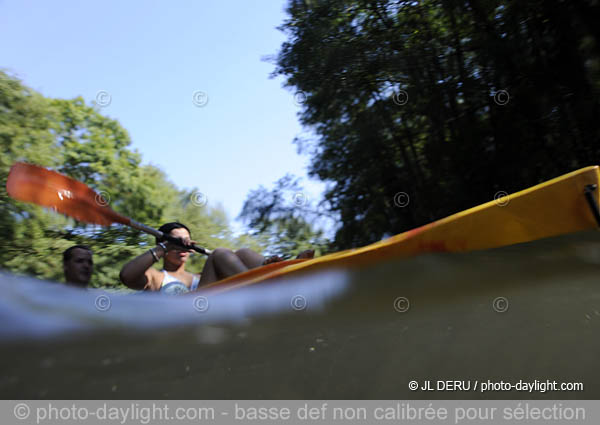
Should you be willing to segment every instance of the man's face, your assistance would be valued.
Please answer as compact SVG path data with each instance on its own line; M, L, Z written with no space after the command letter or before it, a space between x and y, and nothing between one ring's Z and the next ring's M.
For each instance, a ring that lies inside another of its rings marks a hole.
M92 253L86 249L76 248L71 253L71 257L64 265L65 278L67 282L83 286L87 286L89 283L93 269Z

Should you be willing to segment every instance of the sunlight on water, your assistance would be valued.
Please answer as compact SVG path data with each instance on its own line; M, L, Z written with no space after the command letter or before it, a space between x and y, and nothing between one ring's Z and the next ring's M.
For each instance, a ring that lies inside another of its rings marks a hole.
M238 322L252 317L295 310L322 310L328 302L342 294L348 285L347 274L339 269L318 274L318 286L302 279L291 279L283 285L272 284L216 294L201 293L182 296L166 296L160 293L122 293L115 291L108 292L94 289L83 290L56 283L4 274L0 274L0 319L3 323L16 325L0 327L0 338L9 339L45 338L80 331L90 332L118 327L122 330L138 331L182 325Z

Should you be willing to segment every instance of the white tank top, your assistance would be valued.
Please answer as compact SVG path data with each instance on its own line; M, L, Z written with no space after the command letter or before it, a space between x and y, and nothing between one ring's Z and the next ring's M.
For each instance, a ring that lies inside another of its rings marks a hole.
M166 270L163 269L164 276L163 280L161 284L161 288L167 284L175 282L176 282L180 283L184 285L186 284L180 281L176 278L168 274ZM194 276L191 287L189 289L193 291L194 290L198 288L199 280L200 282L200 277L196 275L194 275Z

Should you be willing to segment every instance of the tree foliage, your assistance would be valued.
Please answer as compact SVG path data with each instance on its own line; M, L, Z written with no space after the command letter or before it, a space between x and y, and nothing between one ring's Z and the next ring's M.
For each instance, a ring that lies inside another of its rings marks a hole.
M305 101L299 118L304 126L313 130L316 139L300 142L301 149L312 154L311 175L331 184L325 195L332 212L341 215L341 226L335 236L335 247L344 248L366 244L492 199L498 191L513 192L585 165L597 163L600 156L600 108L600 4L592 0L571 1L439 0L409 1L367 0L313 1L290 0L287 7L288 18L281 27L288 37L277 56L274 76L284 75L287 86L301 92ZM402 191L410 196L408 205L397 200Z
M267 246L267 254L283 257L294 256L305 250L314 249L317 256L327 252L329 243L322 230L314 226L320 215L309 202L307 197L299 184L299 180L290 175L286 175L275 183L275 187L270 191L262 186L249 193L243 206L240 216L247 224L251 230L251 234Z
M53 169L81 181L101 193L113 209L138 221L157 228L164 222L179 220L190 227L193 238L201 244L210 248L221 246L236 248L242 242L257 250L262 247L251 238L233 238L224 210L192 202L195 189L188 191L180 190L170 182L162 171L154 166L141 164L141 155L129 149L131 143L128 133L117 121L103 116L96 108L86 105L82 97L69 100L47 98L26 87L13 76L0 71L0 146L3 153L0 157L0 231L3 237L0 243L0 267L11 271L53 280L63 280L62 251L75 244L88 244L94 252L95 270L91 285L107 287L119 285L118 273L124 263L155 244L153 238L123 226L102 227L86 225L35 206L13 200L6 194L6 179L11 165L17 161L26 161ZM190 270L199 272L205 260L198 255L192 258Z

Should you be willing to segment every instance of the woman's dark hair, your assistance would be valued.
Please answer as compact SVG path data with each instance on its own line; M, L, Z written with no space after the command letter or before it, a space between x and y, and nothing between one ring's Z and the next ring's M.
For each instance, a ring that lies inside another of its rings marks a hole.
M190 239L191 237L191 232L188 227L181 223L177 222L171 222L169 223L163 224L158 230L162 232L162 233L166 235L170 234L171 231L178 228L182 228L186 230L187 230L190 235ZM156 243L162 242L165 239L160 239L156 238Z

